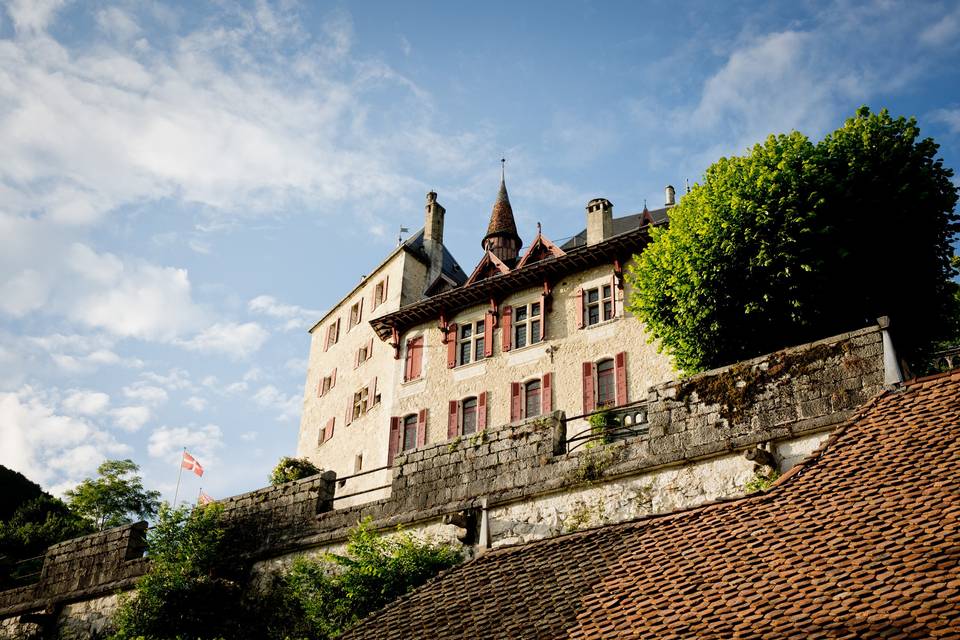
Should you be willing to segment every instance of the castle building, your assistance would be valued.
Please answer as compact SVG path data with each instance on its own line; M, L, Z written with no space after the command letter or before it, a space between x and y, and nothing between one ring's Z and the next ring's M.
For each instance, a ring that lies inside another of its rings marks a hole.
M358 487L375 487L388 482L393 456L432 443L474 436L486 427L524 420L559 409L573 417L646 399L647 388L674 376L670 360L656 350L642 324L624 309L631 292L623 274L633 257L647 245L651 226L665 223L674 199L673 188L667 187L665 208L614 218L611 202L598 197L586 205L586 228L558 246L540 230L523 252L506 185L502 178L486 234L481 240L482 258L468 275L443 245L445 211L434 192L427 193L424 228L405 241L311 328L311 347L297 453L341 477L372 471ZM361 501L381 497L367 488Z

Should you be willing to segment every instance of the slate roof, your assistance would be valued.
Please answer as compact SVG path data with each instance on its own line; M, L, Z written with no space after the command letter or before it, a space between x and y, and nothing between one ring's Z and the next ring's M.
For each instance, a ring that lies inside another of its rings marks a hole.
M443 249L443 263L441 267L441 274L457 286L464 284L468 277L444 244ZM412 253L425 262L429 262L425 249L423 247L423 241L424 229L421 228L418 232L406 240L404 244ZM428 287L433 284L428 282Z
M506 189L504 180L502 178L497 198L492 209L490 221L488 227L487 233L482 240L481 247L486 248L488 239L493 236L500 235L515 238L519 243L521 240L518 234L516 225L512 209Z
M836 431L819 451L789 472L770 491L738 499L492 551L447 572L363 621L343 638L960 638L960 372L917 381L873 399L857 416Z
M612 235L618 235L638 228L644 221L644 217L648 216L655 225L662 224L668 220L668 208L659 208L661 209L650 210L617 218L613 218L612 223ZM566 251L572 248L578 247L586 244L586 230L585 228L562 244L560 248Z

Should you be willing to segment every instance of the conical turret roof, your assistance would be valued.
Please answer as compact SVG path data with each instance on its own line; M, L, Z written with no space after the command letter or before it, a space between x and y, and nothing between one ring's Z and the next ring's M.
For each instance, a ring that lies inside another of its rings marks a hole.
M502 177L497 198L493 207L487 233L482 240L481 246L486 249L488 239L495 236L502 236L515 239L520 243L520 237L519 237L504 179Z

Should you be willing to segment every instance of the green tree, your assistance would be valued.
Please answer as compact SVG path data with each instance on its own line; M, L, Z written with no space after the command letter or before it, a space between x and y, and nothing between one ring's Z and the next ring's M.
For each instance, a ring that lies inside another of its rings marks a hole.
M271 473L268 479L273 486L319 474L322 470L305 458L282 457Z
M156 524L148 534L149 572L138 581L134 594L123 600L113 620L115 630L113 640L146 640L257 637L255 633L247 637L241 632L245 616L240 585L225 569L224 529L221 524L222 507L217 504L192 509L188 507L173 509L165 503L160 507Z
M296 559L285 579L285 588L311 630L311 638L335 638L367 615L427 581L441 571L462 561L461 550L451 545L421 541L406 532L391 536L380 536L364 522L350 533L345 555L326 554L323 562L302 558Z
M918 362L936 341L947 338L955 326L950 243L959 226L954 212L958 194L950 179L953 174L936 155L938 147L930 138L921 140L915 119L893 118L884 110L874 115L864 106L839 129L815 145L800 133L772 136L742 157L722 158L707 169L704 179L671 210L669 227L652 230L652 242L626 274L634 290L628 306L684 371L695 372L866 325L882 315L890 315L897 346Z
M89 521L99 530L132 522L134 517L145 519L156 515L159 504L159 491L145 490L138 472L139 468L132 460L105 460L98 468L99 478L83 480L76 488L65 493L71 508L78 514Z

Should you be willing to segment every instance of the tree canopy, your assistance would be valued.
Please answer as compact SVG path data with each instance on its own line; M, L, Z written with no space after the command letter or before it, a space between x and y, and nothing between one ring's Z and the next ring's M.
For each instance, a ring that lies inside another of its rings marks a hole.
M76 488L65 493L71 509L100 530L133 522L135 517L145 519L156 515L160 496L159 491L145 490L138 472L140 468L131 460L105 460L98 468L99 477L84 480Z
M958 228L957 191L950 179L954 173L936 157L938 146L931 138L922 139L915 119L892 118L886 110L874 114L864 106L844 125L815 144L800 132L772 136L741 157L722 158L708 168L702 181L670 211L670 226L652 231L652 242L626 274L633 290L628 309L643 321L680 368L693 373L792 345L861 327L886 314L900 351L918 360L937 341L949 336L956 326L951 242Z
M277 485L292 481L301 479L315 475L322 471L306 458L282 457L271 473L268 479L272 485Z

